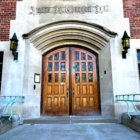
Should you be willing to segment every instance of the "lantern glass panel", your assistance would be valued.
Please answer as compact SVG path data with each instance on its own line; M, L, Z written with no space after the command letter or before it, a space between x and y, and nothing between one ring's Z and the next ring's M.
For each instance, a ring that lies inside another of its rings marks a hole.
M17 42L15 41L14 45L14 49L17 50Z
M125 40L123 42L123 47L125 48L126 47Z
M17 49L17 43L14 39L14 41L11 41L11 50L16 51Z
M126 41L126 47L129 47L129 40L128 39L124 40Z
M14 47L14 41L11 41L11 49L15 48Z

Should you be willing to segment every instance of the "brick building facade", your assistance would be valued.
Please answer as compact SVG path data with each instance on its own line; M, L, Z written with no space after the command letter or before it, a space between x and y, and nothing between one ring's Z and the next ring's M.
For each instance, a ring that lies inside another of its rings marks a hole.
M19 1L23 1L21 0L1 0L0 3L0 41L8 41L9 39L10 22L10 20L15 20L16 12L16 2ZM140 39L140 1L136 0L123 0L124 16L125 18L129 18L130 22L131 34L131 38L134 39Z
M129 18L130 24L131 38L134 39L140 39L140 1L138 0L123 0L124 16L125 18Z
M1 0L0 3L0 41L8 41L9 39L10 24L10 20L15 20L16 14L16 2L19 1L23 1L21 0Z

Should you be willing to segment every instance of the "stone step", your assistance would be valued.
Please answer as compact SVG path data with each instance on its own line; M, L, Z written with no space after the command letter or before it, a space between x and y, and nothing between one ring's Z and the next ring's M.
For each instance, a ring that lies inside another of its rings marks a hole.
M0 135L15 127L19 125L19 116L17 115L13 115L10 121L9 119L10 115L3 115L0 119Z
M127 113L123 113L122 118L122 123L131 128L134 129L134 130L139 132L140 134L140 115L137 114L139 113L130 112L130 114L132 118L130 119Z
M118 119L113 117L109 117L95 116L40 116L42 117L31 119L27 119L23 121L23 124L72 124L87 123L118 123Z

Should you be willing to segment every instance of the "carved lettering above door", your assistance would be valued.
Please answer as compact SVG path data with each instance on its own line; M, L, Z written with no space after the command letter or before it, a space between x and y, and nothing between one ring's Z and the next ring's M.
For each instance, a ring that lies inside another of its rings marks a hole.
M110 12L111 10L110 6L109 5L101 6L97 5L95 6L69 6L63 7L59 6L51 7L47 6L49 7L37 7L31 6L30 9L30 14L44 14L49 13L60 14L65 13L69 14L78 13L80 14L91 13L93 12L97 14L106 12Z

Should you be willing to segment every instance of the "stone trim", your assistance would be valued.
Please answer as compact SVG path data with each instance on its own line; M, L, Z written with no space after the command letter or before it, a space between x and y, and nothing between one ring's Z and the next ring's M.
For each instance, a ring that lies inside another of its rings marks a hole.
M111 31L105 27L102 26L97 24L83 21L73 20L62 20L60 21L55 22L40 26L41 27L38 27L26 34L23 34L23 38L28 38L28 36L35 33L36 31L43 30L43 28L46 28L46 26L49 28L56 25L63 25L64 23L67 24L65 23L69 24L67 23L71 24L76 23L74 24L78 23L77 24L85 25L90 27L95 28L105 33L109 36L112 37L114 37L118 34L116 33L112 31Z
M75 20L71 21L62 21L50 23L37 28L33 30L27 34L23 34L23 38L25 39L29 39L33 46L42 52L42 54L43 54L50 49L47 49L53 46L54 49L55 45L56 43L58 48L59 45L67 45L65 44L74 45L80 45L91 49L97 53L105 47L110 40L110 39L115 37L117 34L117 33L110 31L104 27L93 23L91 23L80 21Z

